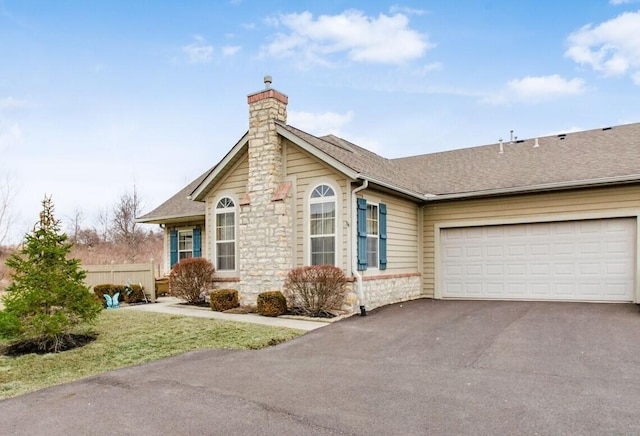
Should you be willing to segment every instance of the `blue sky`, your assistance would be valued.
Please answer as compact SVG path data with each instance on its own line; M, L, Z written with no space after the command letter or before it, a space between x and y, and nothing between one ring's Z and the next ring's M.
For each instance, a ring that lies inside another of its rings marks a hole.
M248 128L246 95L263 88L263 75L273 75L273 87L289 96L289 123L317 135L332 133L391 158L494 143L512 130L521 139L640 121L640 3L636 0L591 0L555 2L494 0L451 2L429 1L261 1L245 0L172 2L162 1L28 1L0 0L0 181L9 178L14 192L15 233L25 232L35 223L43 195L51 194L59 216L65 224L80 210L86 227L95 224L100 211L110 207L135 184L148 212L218 161Z

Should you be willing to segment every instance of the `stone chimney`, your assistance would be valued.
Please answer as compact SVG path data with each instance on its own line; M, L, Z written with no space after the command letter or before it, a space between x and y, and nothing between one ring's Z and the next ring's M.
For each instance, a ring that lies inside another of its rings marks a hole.
M276 131L276 121L286 123L286 109L289 97L270 87L272 80L270 76L264 76L265 90L248 95L249 113L249 181L248 192L252 203L262 196L272 196L282 181L282 148L279 136Z
M242 304L254 304L258 294L270 290L280 290L287 273L292 267L292 244L293 236L292 199L284 180L283 153L281 139L277 132L276 122L286 123L286 112L288 97L271 87L271 76L264 77L265 89L248 96L249 114L248 152L249 168L246 194L241 203L239 227L240 293L248 298Z

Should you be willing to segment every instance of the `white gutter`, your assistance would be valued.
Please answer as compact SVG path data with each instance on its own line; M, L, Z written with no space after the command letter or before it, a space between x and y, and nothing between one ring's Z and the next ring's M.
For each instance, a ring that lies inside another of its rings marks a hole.
M422 199L420 200L429 199L436 196L432 194L423 194L391 184L392 183L385 182L370 176L366 175L359 174L359 178L365 179L375 184L392 190L404 194L413 198Z
M449 194L444 194L433 196L426 200L431 201L461 199L485 196L489 196L509 194L528 193L543 191L558 190L574 188L587 187L603 186L611 184L628 183L634 182L640 180L640 173L631 175L619 176L585 180L562 182L558 182L520 187L501 188L479 191Z
M368 186L368 180L364 179L362 185L352 190L351 205L352 216L351 223L352 247L351 246L352 260L352 273L356 279L356 284L361 316L366 316L366 311L365 304L366 304L362 281L362 277L357 268L358 263L357 254L358 241L357 218L357 199L356 194L360 191L366 189Z

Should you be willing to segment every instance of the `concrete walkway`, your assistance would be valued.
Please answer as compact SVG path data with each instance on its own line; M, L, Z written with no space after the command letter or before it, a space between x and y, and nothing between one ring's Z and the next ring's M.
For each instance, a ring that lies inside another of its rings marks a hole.
M211 309L204 307L189 306L181 303L181 300L173 297L159 297L156 303L135 305L122 307L125 310L131 310L163 313L196 317L217 319L221 320L242 322L289 328L308 331L320 328L329 324L331 320L309 320L296 318L280 317L275 318L262 316L255 314L230 314L212 311Z

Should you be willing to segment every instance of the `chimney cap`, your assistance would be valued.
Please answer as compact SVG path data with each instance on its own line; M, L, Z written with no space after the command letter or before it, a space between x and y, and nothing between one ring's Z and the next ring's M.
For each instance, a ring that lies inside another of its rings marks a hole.
M266 75L265 74L264 79L265 88L268 89L271 87L272 80L272 76L268 75Z

